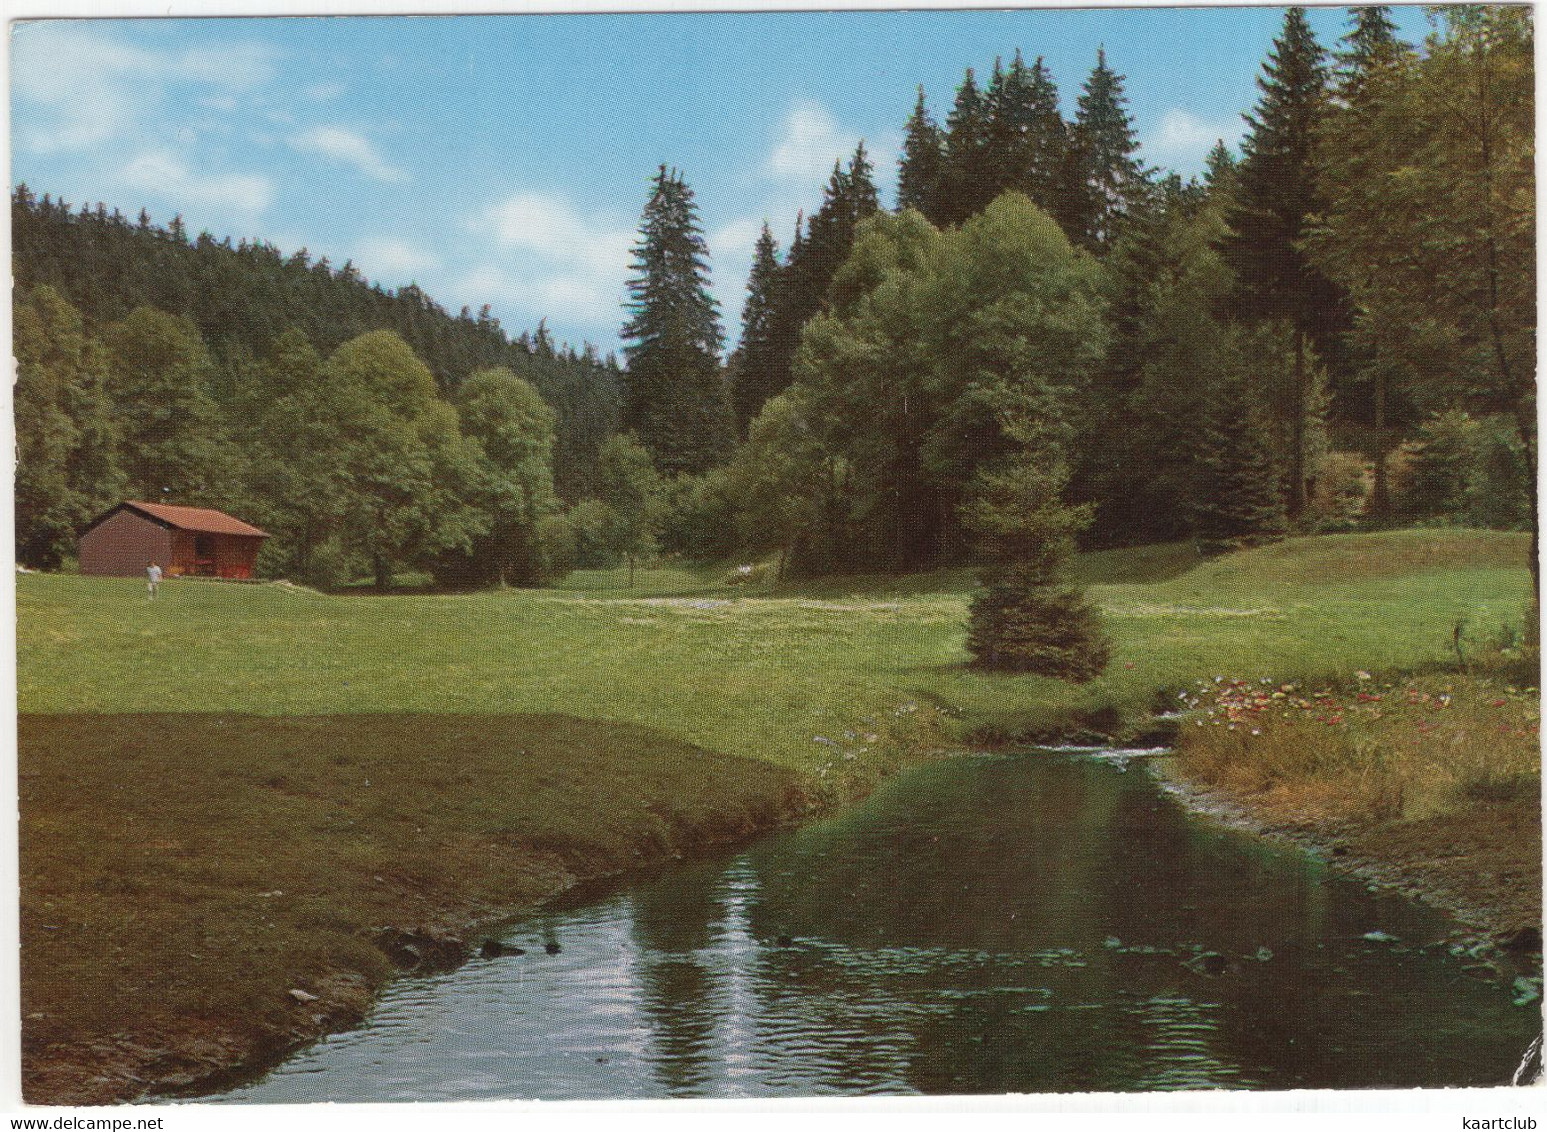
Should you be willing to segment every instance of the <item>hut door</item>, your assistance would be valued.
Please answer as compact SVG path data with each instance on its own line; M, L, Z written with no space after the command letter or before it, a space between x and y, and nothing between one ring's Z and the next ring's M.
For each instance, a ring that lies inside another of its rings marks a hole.
M213 536L208 534L200 534L195 536L194 547L195 564L194 573L203 576L212 576L216 574L215 553L215 540Z

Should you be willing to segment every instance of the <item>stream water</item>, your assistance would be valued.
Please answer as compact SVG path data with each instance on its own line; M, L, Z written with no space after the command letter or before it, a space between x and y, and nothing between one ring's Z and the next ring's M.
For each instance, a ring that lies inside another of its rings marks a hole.
M238 1102L379 1101L1161 1090L1201 1088L1408 1087L1506 1084L1540 1023L1539 1003L1515 1007L1509 986L1465 974L1446 920L1404 899L1370 892L1309 857L1190 817L1138 767L1079 755L1037 752L936 761L890 781L864 804L807 827L770 837L729 859L690 865L513 925L503 937L526 954L474 961L449 974L398 979L361 1029L326 1038L259 1080L211 1100Z

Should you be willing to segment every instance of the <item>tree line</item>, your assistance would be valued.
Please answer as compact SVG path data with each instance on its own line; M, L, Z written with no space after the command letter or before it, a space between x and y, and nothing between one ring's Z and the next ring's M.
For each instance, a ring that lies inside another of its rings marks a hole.
M833 173L819 209L799 224L785 256L766 227L756 248L740 335L723 388L700 382L721 438L692 465L699 472L730 456L731 477L749 491L760 451L769 476L815 497L796 507L783 492L755 489L780 521L748 520L765 541L778 530L790 557L810 569L915 568L966 560L975 545L961 518L976 472L1012 450L1009 402L1057 442L1068 502L1091 507L1086 542L1110 545L1192 537L1219 548L1356 524L1444 520L1523 528L1534 520L1534 244L1531 26L1519 8L1444 8L1422 49L1398 41L1387 8L1359 8L1333 53L1318 44L1301 9L1290 9L1259 78L1260 95L1237 156L1220 140L1201 178L1187 181L1144 164L1120 76L1101 53L1066 122L1044 62L996 64L983 90L968 70L943 127L933 122L922 90L906 131L894 214L880 211L864 146ZM714 356L713 310L703 274L678 273L668 288L696 296L707 330L681 347ZM654 456L676 466L663 438L693 413L676 406L637 434ZM641 325L666 277L642 259L634 297ZM797 450L808 454L800 470L780 469ZM741 444L727 437L726 396ZM641 338L638 356L662 356Z

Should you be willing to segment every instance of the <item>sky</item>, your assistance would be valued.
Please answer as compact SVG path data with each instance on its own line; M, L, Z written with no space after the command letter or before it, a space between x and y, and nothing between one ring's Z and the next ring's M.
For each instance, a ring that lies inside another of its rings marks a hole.
M734 344L753 245L765 220L786 248L799 210L816 208L832 164L864 140L875 161L883 202L891 200L902 131L922 83L933 115L943 122L967 66L986 78L997 56L1046 57L1068 117L1101 47L1121 75L1146 162L1195 176L1217 138L1237 149L1264 60L1284 19L1281 8L1099 9L49 20L11 24L11 180L74 203L101 201L134 217L142 207L161 225L180 213L191 233L251 237L355 266L388 289L414 282L451 311L488 304L512 335L545 319L558 340L616 349L631 250L650 180L662 163L680 169L696 195L728 338ZM1347 28L1347 9L1325 8L1309 12L1319 40L1330 47ZM1398 8L1404 37L1420 42L1428 27L1419 8Z

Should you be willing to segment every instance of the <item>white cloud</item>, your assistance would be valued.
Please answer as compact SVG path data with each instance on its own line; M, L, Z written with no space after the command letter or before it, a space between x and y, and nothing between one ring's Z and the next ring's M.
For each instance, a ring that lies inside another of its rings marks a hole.
M40 21L17 24L12 37L12 77L15 96L28 112L16 115L19 143L36 153L86 149L121 136L147 108L160 102L174 86L200 86L214 88L204 101L226 103L233 96L270 82L274 73L272 50L264 46L236 43L179 52L150 49L125 43L79 21Z
M317 101L329 101L342 95L346 89L345 84L335 81L315 84L304 88L303 92L307 97Z
M764 223L761 219L741 218L721 226L707 237L713 259L717 263L746 260L750 262Z
M251 214L263 212L272 200L274 189L272 181L264 176L252 174L210 174L194 171L178 156L167 150L157 150L141 154L125 166L122 176L128 184L174 201L206 205L223 205Z
M431 252L401 239L388 237L384 238L370 238L360 241L356 247L356 254L352 257L363 273L372 279L387 276L411 278L420 273L438 270L442 265L441 259Z
M1201 171L1207 154L1220 139L1229 139L1240 131L1235 128L1205 121L1183 109L1171 108L1162 116L1152 135L1143 141L1143 150L1145 158L1187 175Z
M407 172L386 162L369 140L360 134L336 126L318 126L303 131L288 139L288 144L298 152L317 155L334 162L351 166L368 176L386 182L404 182L410 179Z
M901 133L890 131L873 138L863 138L858 131L845 128L823 105L807 99L795 103L787 112L770 154L760 169L763 178L773 183L773 195L766 202L770 219L787 215L792 222L796 210L814 211L836 163L846 166L863 140L878 188L888 187L893 177L902 141Z
M503 199L469 224L474 234L495 240L508 254L501 262L480 264L455 283L459 301L475 303L499 300L529 317L547 317L556 324L615 323L619 321L636 231L609 216L583 215L562 195L540 192L522 192Z
M834 117L816 101L803 100L791 107L784 121L781 135L765 166L767 174L777 180L797 182L802 185L824 181L831 172L835 161L845 160L854 150L859 140L858 135L845 132Z

